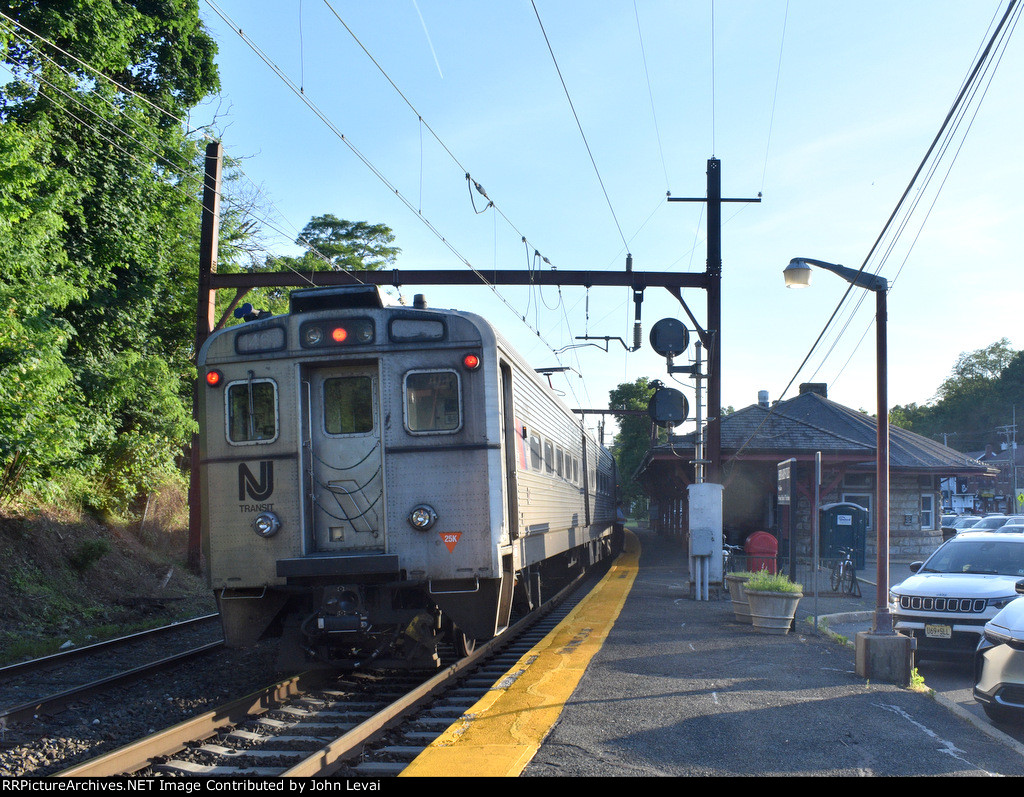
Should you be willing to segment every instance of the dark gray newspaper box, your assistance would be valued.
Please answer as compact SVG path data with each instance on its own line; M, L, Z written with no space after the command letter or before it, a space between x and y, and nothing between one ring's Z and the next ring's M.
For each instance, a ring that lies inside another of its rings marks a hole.
M820 556L824 559L834 559L840 557L839 548L852 549L854 565L858 569L863 569L865 565L865 552L868 518L868 511L860 505L852 503L834 503L820 507L819 528Z

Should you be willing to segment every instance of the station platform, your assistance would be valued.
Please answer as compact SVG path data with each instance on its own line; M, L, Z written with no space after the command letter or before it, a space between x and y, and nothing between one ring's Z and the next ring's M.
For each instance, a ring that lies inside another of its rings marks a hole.
M871 588L859 599L836 596L804 596L795 630L785 635L767 635L735 619L729 599L712 589L709 600L694 600L685 556L678 543L630 526L626 548L591 595L529 653L482 699L407 768L402 777L427 777L942 776L1024 776L1024 747L996 729L975 724L924 692L868 681L855 675L854 649L832 639L824 630L824 616L850 616L874 606Z

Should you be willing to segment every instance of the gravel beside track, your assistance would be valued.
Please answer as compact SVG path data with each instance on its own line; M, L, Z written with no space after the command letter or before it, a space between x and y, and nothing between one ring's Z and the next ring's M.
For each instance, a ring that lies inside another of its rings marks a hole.
M74 705L51 717L37 717L34 721L0 729L0 776L43 776L55 774L73 764L108 752L144 736L264 687L285 676L276 666L277 651L272 641L247 650L219 650L175 667L168 672L142 680L127 687L119 687ZM126 668L136 664L125 662Z

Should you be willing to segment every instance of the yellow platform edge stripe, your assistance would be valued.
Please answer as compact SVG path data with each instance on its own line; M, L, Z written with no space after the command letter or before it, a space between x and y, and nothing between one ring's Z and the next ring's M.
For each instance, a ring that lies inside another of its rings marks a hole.
M601 648L620 613L634 582L638 569L640 545L638 538L627 530L623 550L599 584L560 624L518 661L494 687L413 761L402 773L400 777L517 777L528 765L555 724L593 657Z

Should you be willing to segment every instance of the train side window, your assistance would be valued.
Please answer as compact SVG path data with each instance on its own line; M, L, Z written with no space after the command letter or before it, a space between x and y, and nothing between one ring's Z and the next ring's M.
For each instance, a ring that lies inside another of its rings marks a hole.
M436 433L454 433L462 427L460 386L458 374L453 371L416 371L405 374L405 421L407 430L413 434Z
M226 428L227 438L230 443L237 444L268 443L276 439L278 435L278 407L276 382L268 379L250 379L229 384L225 393L226 409Z
M563 451L560 447L556 447L556 472L559 477L563 476L564 472L564 455Z
M543 459L542 455L541 440L537 434L531 433L529 438L530 456L530 464L532 469L538 471L542 469Z
M373 396L372 379L370 376L328 378L323 383L324 431L330 435L366 434L374 430Z
M554 449L553 444L547 441L544 441L544 455L545 471L548 473L554 473Z

